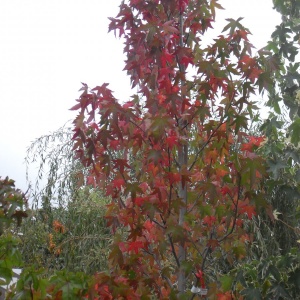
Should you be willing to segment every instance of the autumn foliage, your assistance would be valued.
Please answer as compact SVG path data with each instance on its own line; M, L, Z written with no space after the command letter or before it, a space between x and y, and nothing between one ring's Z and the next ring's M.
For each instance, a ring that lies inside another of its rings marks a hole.
M76 155L90 171L87 183L104 190L111 199L107 213L107 222L115 236L111 249L109 273L98 273L95 295L101 299L150 299L151 295L158 299L190 299L201 296L207 288L209 298L218 295L219 299L227 299L234 296L224 292L214 269L218 261L222 260L229 265L245 257L247 244L253 239L244 228L244 222L256 215L260 207L265 205L262 195L258 192L260 181L264 173L263 160L255 152L265 138L250 136L247 132L248 122L256 108L251 99L257 88L263 70L251 52L252 46L248 40L249 31L237 21L230 19L222 34L217 36L208 46L204 39L214 23L217 9L222 8L217 0L206 1L192 0L133 0L121 2L119 15L111 20L109 29L124 40L125 68L137 93L129 99L116 100L107 83L91 89L84 83L78 103L72 108L79 112L74 122L74 138Z

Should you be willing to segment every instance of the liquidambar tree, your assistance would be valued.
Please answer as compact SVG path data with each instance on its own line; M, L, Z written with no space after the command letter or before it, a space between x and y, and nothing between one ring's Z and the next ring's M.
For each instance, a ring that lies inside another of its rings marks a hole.
M258 87L261 91L267 84L268 72L274 71L271 66L272 57L268 60L268 53L262 53L266 61L270 61L270 67L261 67L251 53L252 46L248 40L249 31L240 24L240 20L229 19L222 33L208 46L202 41L215 21L216 9L222 8L217 0L131 0L121 2L119 15L111 20L109 30L122 37L125 42L124 51L127 55L125 67L137 92L129 101L125 99L117 100L106 83L90 90L84 83L78 103L71 109L80 111L74 122L74 149L86 167L90 167L88 183L105 190L112 202L108 205L107 219L115 238L111 248L109 272L100 273L97 278L97 293L101 299L158 299L191 299L205 295L213 297L223 292L218 278L224 270L220 269L220 261L229 266L235 261L245 257L247 241L252 242L243 225L245 219L251 219L265 203L259 191L260 180L264 176L263 161L255 152L264 138L247 135L247 127L256 108L250 99Z

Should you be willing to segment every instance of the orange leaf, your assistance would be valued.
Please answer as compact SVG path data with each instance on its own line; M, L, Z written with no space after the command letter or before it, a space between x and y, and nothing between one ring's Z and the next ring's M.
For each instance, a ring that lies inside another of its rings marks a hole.
M211 247L212 251L213 250L217 247L219 246L219 244L218 240L214 239L212 239L208 241L207 246Z

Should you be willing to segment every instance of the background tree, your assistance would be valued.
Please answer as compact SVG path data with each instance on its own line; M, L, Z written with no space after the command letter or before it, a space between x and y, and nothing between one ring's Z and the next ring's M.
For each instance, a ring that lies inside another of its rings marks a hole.
M107 201L100 192L92 191L89 187L78 191L77 197L70 200L64 208L51 207L50 213L41 208L31 212L31 217L24 221L20 230L22 232L20 249L25 266L36 266L36 268L46 268L49 275L54 273L55 271L64 269L71 272L84 272L91 275L95 274L100 270L107 270L108 248L111 241L111 234L107 228L104 217ZM48 219L52 220L51 224Z
M2 299L3 286L9 284L13 277L13 267L18 267L22 266L22 261L20 253L18 250L18 246L20 241L17 235L15 235L17 226L19 227L22 221L27 215L27 199L25 194L15 187L14 180L10 179L7 177L3 179L0 176L0 286L1 284L0 295Z
M298 244L296 242L299 237L299 231L297 228L299 225L300 175L300 152L299 148L300 134L300 106L299 95L300 84L299 63L294 61L299 57L299 40L300 36L299 29L299 12L300 6L299 1L274 1L275 8L282 16L282 23L278 25L272 35L272 39L266 48L277 59L277 63L281 66L271 78L273 82L268 88L269 98L268 104L271 108L271 114L268 121L261 127L269 137L266 147L266 154L271 175L269 190L273 207L279 212L278 216L279 220L274 227L275 235L280 247L281 253L285 253Z
M65 125L54 132L40 137L29 146L26 157L27 180L32 178L36 178L35 183L29 182L30 186L31 200L34 209L42 207L49 213L48 209L52 206L64 207L76 192L84 183L84 178L82 174L85 170L78 160L75 159L72 149L73 145L70 124L66 123ZM53 220L49 220L51 225Z
M226 276L223 281L227 283L228 289L233 290L237 289L248 299L299 299L300 273L299 240L299 216L300 184L299 119L299 108L298 93L300 84L299 65L295 60L299 57L299 1L278 1L273 1L275 9L282 14L282 23L278 25L272 35L272 39L267 46L259 51L261 63L264 71L259 78L260 88L266 88L268 101L266 105L270 110L269 118L261 125L260 131L268 137L260 150L266 160L269 176L264 179L263 187L266 194L266 198L273 208L274 212L268 215L261 214L252 220L250 227L256 239L249 250L246 263L238 265L237 270L231 270L236 276Z
M86 171L79 161L74 158L72 147L73 146L71 129L66 125L51 134L38 138L28 149L26 160L29 174L32 176L33 165L38 165L37 178L36 182L31 189L32 199L32 208L31 215L21 226L22 237L21 252L26 266L34 265L38 268L43 267L48 269L49 274L61 269L75 272L79 271L94 275L97 271L107 269L107 249L111 239L111 233L107 230L104 216L108 199L104 197L101 191L86 186L84 176Z

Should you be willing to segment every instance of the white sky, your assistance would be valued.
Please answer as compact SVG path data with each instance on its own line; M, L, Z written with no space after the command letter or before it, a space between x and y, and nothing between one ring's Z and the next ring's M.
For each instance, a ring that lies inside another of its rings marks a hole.
M27 190L24 159L27 148L34 139L57 129L74 116L68 109L74 105L82 81L90 86L100 85L104 82L110 83L110 88L115 91L115 96L120 99L125 100L130 96L129 80L122 71L124 58L122 42L114 37L113 33L107 34L108 22L107 16L114 17L117 13L120 0L107 1L99 0L0 0L0 145L0 177L8 176L16 180L16 187ZM231 18L246 17L242 22L252 32L251 41L258 49L264 46L275 26L280 23L280 17L272 8L272 0L219 0L226 10L217 12L216 35L225 26L224 19Z

